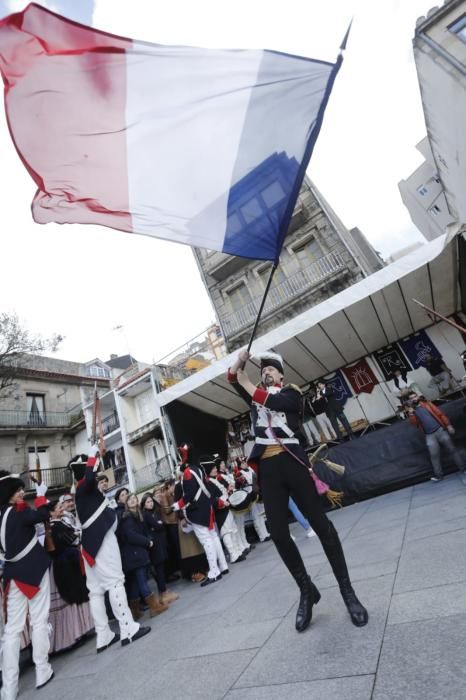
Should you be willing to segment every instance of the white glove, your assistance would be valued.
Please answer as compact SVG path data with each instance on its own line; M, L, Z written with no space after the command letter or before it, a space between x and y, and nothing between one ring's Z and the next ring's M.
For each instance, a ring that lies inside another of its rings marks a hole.
M35 486L36 493L38 497L45 496L47 492L48 488L46 484L42 482L40 483L36 483Z
M455 430L453 426L452 425L448 425L446 428L448 432L450 435L454 435L455 434Z
M174 502L171 507L172 512L175 512L180 510L181 509L178 503L179 502Z

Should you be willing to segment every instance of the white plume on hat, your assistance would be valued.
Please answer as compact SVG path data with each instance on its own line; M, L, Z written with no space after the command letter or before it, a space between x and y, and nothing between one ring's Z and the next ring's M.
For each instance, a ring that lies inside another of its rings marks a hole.
M284 370L283 365L284 365L283 358L277 353L272 352L268 351L269 352L258 353L255 357L260 360L261 366L261 372L265 366L270 366L274 367L283 374Z

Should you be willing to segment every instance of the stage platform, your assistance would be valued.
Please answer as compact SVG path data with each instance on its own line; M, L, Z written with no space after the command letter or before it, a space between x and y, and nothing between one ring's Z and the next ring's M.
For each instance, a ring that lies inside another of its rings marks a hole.
M320 463L316 464L316 473L334 489L344 491L346 505L389 492L430 479L432 475L432 469L423 434L407 421L398 420L390 425L367 431L364 436L329 447L328 458L332 461L345 466L346 471L343 477L338 476ZM462 453L466 468L466 456L463 449L466 444L466 398L461 398L438 405L448 416L456 431L453 440L455 444ZM457 470L447 453L442 452L442 460L446 474Z

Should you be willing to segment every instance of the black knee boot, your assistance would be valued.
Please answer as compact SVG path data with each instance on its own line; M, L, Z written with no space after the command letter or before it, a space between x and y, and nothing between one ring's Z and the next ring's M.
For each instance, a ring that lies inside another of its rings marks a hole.
M304 568L291 572L297 583L300 590L300 599L296 616L295 628L299 632L303 632L310 624L312 617L312 607L319 602L321 595L317 588L310 578Z
M366 625L368 621L368 612L358 599L351 584L343 550L338 534L333 524L329 520L329 526L328 531L325 536L321 540L322 545L338 583L342 597L350 615L353 624L359 627Z

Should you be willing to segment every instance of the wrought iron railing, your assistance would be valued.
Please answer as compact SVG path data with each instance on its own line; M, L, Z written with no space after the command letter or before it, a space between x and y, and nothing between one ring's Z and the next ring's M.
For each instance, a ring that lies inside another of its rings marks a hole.
M0 410L0 428L5 427L15 427L22 428L26 427L37 428L45 428L49 427L66 428L77 422L80 416L78 413L60 412L48 412L41 413L28 411L14 410Z
M171 460L166 455L147 465L140 469L134 471L134 478L137 492L138 492L148 489L161 482L172 477Z
M282 282L271 287L264 308L264 315L273 310L287 303L331 275L345 268L346 264L341 254L337 253L330 253L314 262L306 268L298 271ZM253 300L241 308L222 318L222 326L226 335L231 336L239 330L253 323L257 315L261 300L261 298Z
M102 431L104 436L116 430L120 427L119 419L117 414L113 414L102 419Z
M46 484L49 490L70 488L72 484L72 471L67 467L57 467L55 468L44 468L40 470L40 480L45 484ZM35 485L33 478L38 479L39 477L37 470L32 469L21 473L20 477L25 482L25 491L34 491Z

